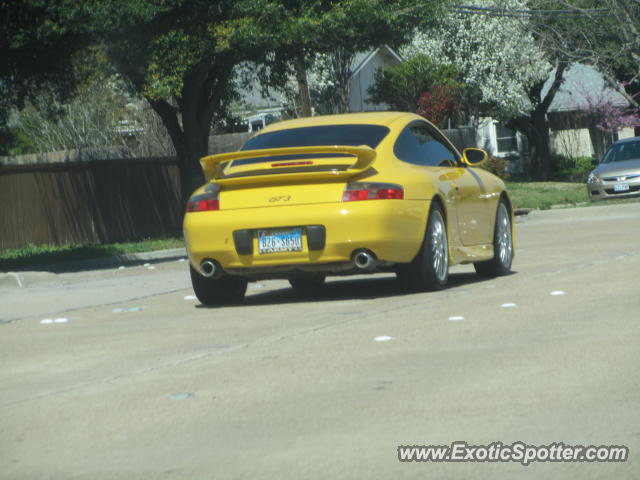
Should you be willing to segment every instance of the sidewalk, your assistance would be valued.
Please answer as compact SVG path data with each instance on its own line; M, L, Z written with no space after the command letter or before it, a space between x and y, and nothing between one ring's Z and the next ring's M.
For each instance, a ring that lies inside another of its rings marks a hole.
M0 288L23 288L38 283L45 283L54 279L56 274L123 267L146 263L155 263L186 259L187 255L185 248L163 250L121 255L92 259L75 261L43 266L36 269L0 273Z

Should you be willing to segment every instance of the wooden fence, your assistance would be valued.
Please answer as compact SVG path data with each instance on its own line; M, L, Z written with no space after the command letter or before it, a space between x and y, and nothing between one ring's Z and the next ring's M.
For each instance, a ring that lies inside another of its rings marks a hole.
M29 243L37 244L62 245L73 243L105 243L155 237L180 235L183 211L177 162L176 158L156 158L140 159L120 158L115 151L102 150L94 152L79 152L71 151L0 158L0 251L22 247ZM237 150L250 137L249 132L210 137L209 148L211 154Z
M465 148L473 147L477 147L476 132L475 128L469 127L461 127L461 128L442 130L445 134L457 148L461 151Z
M34 163L0 166L0 251L22 247L28 243L60 245L72 243L103 243L180 234L182 213L178 169L175 159L117 159L110 160L52 163Z

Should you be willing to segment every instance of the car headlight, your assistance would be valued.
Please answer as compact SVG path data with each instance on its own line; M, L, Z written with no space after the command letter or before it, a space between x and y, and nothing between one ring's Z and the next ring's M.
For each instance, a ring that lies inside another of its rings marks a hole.
M589 174L587 181L587 183L591 184L596 183L601 183L601 181L602 181L598 175L592 172L592 173Z

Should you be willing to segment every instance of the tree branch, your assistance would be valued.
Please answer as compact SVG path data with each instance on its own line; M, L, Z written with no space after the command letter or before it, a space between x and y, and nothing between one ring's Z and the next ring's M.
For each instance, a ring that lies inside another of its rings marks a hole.
M184 133L178 121L177 114L174 108L165 100L155 100L147 98L147 100L151 106L158 114L162 120L168 133L170 136L177 152L180 156L180 150L184 150L186 146L185 144Z
M550 106L556 94L560 88L563 82L563 77L564 73L568 66L568 62L565 60L560 60L557 64L553 82L552 82L551 86L547 92L544 99L540 99L542 100L538 108L546 113Z

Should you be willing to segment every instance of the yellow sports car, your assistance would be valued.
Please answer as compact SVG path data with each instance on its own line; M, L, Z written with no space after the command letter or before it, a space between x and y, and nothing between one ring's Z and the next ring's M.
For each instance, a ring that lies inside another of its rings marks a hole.
M513 255L512 206L503 181L479 167L488 157L485 151L468 147L461 154L434 125L414 113L374 112L304 118L272 124L248 140L240 151L204 157L201 161L207 183L191 196L184 219L184 231L194 291L201 302L207 305L242 301L249 281L285 277L295 289L321 287L327 275L346 275L370 272L396 272L400 285L409 290L437 290L447 285L449 265L473 263L478 274L486 276L504 275L510 271Z

